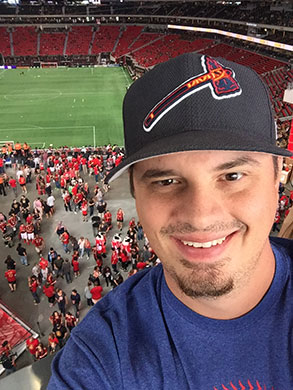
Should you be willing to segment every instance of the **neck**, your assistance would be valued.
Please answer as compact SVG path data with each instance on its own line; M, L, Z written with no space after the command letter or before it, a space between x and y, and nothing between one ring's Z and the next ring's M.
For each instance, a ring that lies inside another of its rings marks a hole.
M229 294L218 297L213 297L209 298L205 297L196 298L192 298L184 294L183 292L169 275L165 274L166 281L168 286L174 295L184 304L192 310L203 316L215 319L223 320L234 319L243 316L253 309L262 299L270 287L275 273L275 260L273 252L270 245L268 245L261 255L258 263L252 274L245 276L235 283L235 287Z

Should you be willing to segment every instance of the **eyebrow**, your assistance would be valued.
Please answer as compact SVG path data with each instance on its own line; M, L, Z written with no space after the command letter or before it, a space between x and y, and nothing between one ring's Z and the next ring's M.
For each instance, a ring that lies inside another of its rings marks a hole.
M215 171L220 171L230 169L241 166L246 165L255 166L259 166L261 165L259 161L251 157L245 156L229 161L219 165L215 168Z
M151 169L145 171L143 175L141 176L141 180L145 180L159 178L166 176L172 176L177 175L175 171L170 169L170 170Z

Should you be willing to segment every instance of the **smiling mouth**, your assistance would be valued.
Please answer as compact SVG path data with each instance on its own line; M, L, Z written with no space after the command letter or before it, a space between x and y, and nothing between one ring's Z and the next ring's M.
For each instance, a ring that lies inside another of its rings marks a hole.
M226 237L222 237L224 238L218 238L220 239L204 242L198 242L186 241L180 240L183 244L190 247L199 248L209 248L220 245L226 240Z

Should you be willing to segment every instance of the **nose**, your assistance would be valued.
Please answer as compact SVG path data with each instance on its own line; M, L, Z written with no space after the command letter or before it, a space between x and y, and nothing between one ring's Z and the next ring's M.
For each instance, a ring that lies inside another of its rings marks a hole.
M181 200L181 210L185 210L181 214L186 222L190 223L195 228L202 231L208 229L212 226L222 224L227 218L227 206L223 195L214 189L204 185L200 185L189 185L185 190Z

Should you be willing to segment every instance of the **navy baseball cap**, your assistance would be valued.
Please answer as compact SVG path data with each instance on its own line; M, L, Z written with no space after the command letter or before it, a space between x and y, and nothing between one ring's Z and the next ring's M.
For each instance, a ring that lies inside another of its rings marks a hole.
M220 150L235 151L249 151L266 153L282 156L291 156L292 152L276 146L276 127L268 91L262 80L252 69L221 58L213 58L207 55L192 52L184 54L156 66L131 85L124 99L123 106L124 138L125 144L125 159L108 174L107 181L111 181L116 178L134 163L157 156L186 151Z

